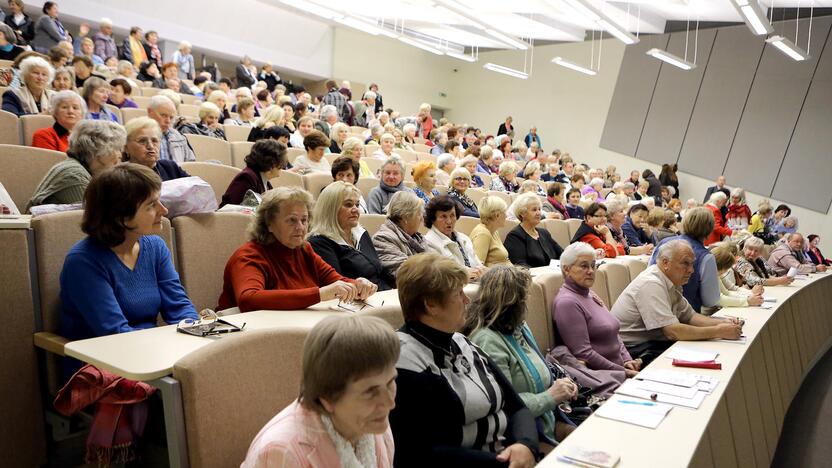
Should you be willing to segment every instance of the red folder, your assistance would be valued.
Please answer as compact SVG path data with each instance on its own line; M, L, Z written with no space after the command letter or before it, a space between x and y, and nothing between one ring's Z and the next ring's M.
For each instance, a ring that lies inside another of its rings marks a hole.
M688 361L673 359L672 364L673 366L682 367L698 368L713 369L718 369L718 370L722 368L721 363L712 360L710 361Z

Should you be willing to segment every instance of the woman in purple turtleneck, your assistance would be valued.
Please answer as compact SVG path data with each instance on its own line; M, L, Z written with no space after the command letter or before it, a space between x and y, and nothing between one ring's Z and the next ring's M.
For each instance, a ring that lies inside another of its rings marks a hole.
M595 280L596 263L595 258L595 251L589 244L578 242L568 246L561 255L560 261L564 277L564 283L554 301L553 316L558 343L564 344L577 359L584 361L589 369L600 370L624 370L628 378L637 374L641 365L641 359L632 359L619 336L619 323L595 293L590 290Z

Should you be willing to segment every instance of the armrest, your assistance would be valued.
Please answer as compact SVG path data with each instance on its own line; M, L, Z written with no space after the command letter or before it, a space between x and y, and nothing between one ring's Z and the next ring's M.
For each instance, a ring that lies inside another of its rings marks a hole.
M65 356L64 346L71 341L54 333L46 332L39 332L34 334L34 345L37 347L54 354Z

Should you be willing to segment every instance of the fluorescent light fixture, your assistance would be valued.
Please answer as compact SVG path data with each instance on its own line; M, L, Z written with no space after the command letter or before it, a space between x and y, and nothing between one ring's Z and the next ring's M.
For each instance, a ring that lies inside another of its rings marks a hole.
M294 0L280 0L282 3L302 11L331 20L335 19L337 17L342 16L329 9L306 1Z
M795 45L791 40L779 35L775 35L767 39L766 42L772 45L791 58L797 61L802 61L811 57L808 52Z
M617 23L610 17L598 9L587 0L561 0L579 13L597 24L601 28L625 44L630 45L639 42L639 39Z
M765 14L761 8L757 0L733 0L734 5L744 18L746 24L755 35L767 35L775 31L772 26L768 21Z
M551 60L556 64L570 69L587 75L593 76L598 75L596 71L589 68L584 67L575 63L564 59L558 56Z
M446 51L445 54L451 57L471 63L476 62L477 60L474 56L460 53L452 51Z
M690 70L696 67L696 65L666 51L657 48L653 48L646 52L646 54L684 70Z
M522 71L506 67L492 63L486 63L483 67L488 70L500 73L517 78L524 79L528 79L528 74Z
M528 49L528 45L524 42L515 39L507 35L495 30L486 27L485 32L495 38L517 49L524 50Z
M358 30L375 36L382 35L393 38L398 38L398 35L393 32L353 17L345 16L347 17L337 17L333 20L344 25Z
M404 43L421 49L434 54L439 55L443 55L446 53L439 49L432 46L406 36L401 36L397 39Z

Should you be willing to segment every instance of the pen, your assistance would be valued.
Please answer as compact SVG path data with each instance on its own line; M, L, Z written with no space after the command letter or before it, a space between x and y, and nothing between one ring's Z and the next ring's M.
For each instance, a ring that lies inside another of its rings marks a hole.
M619 403L635 405L648 406L656 406L656 403L627 400L617 400Z

